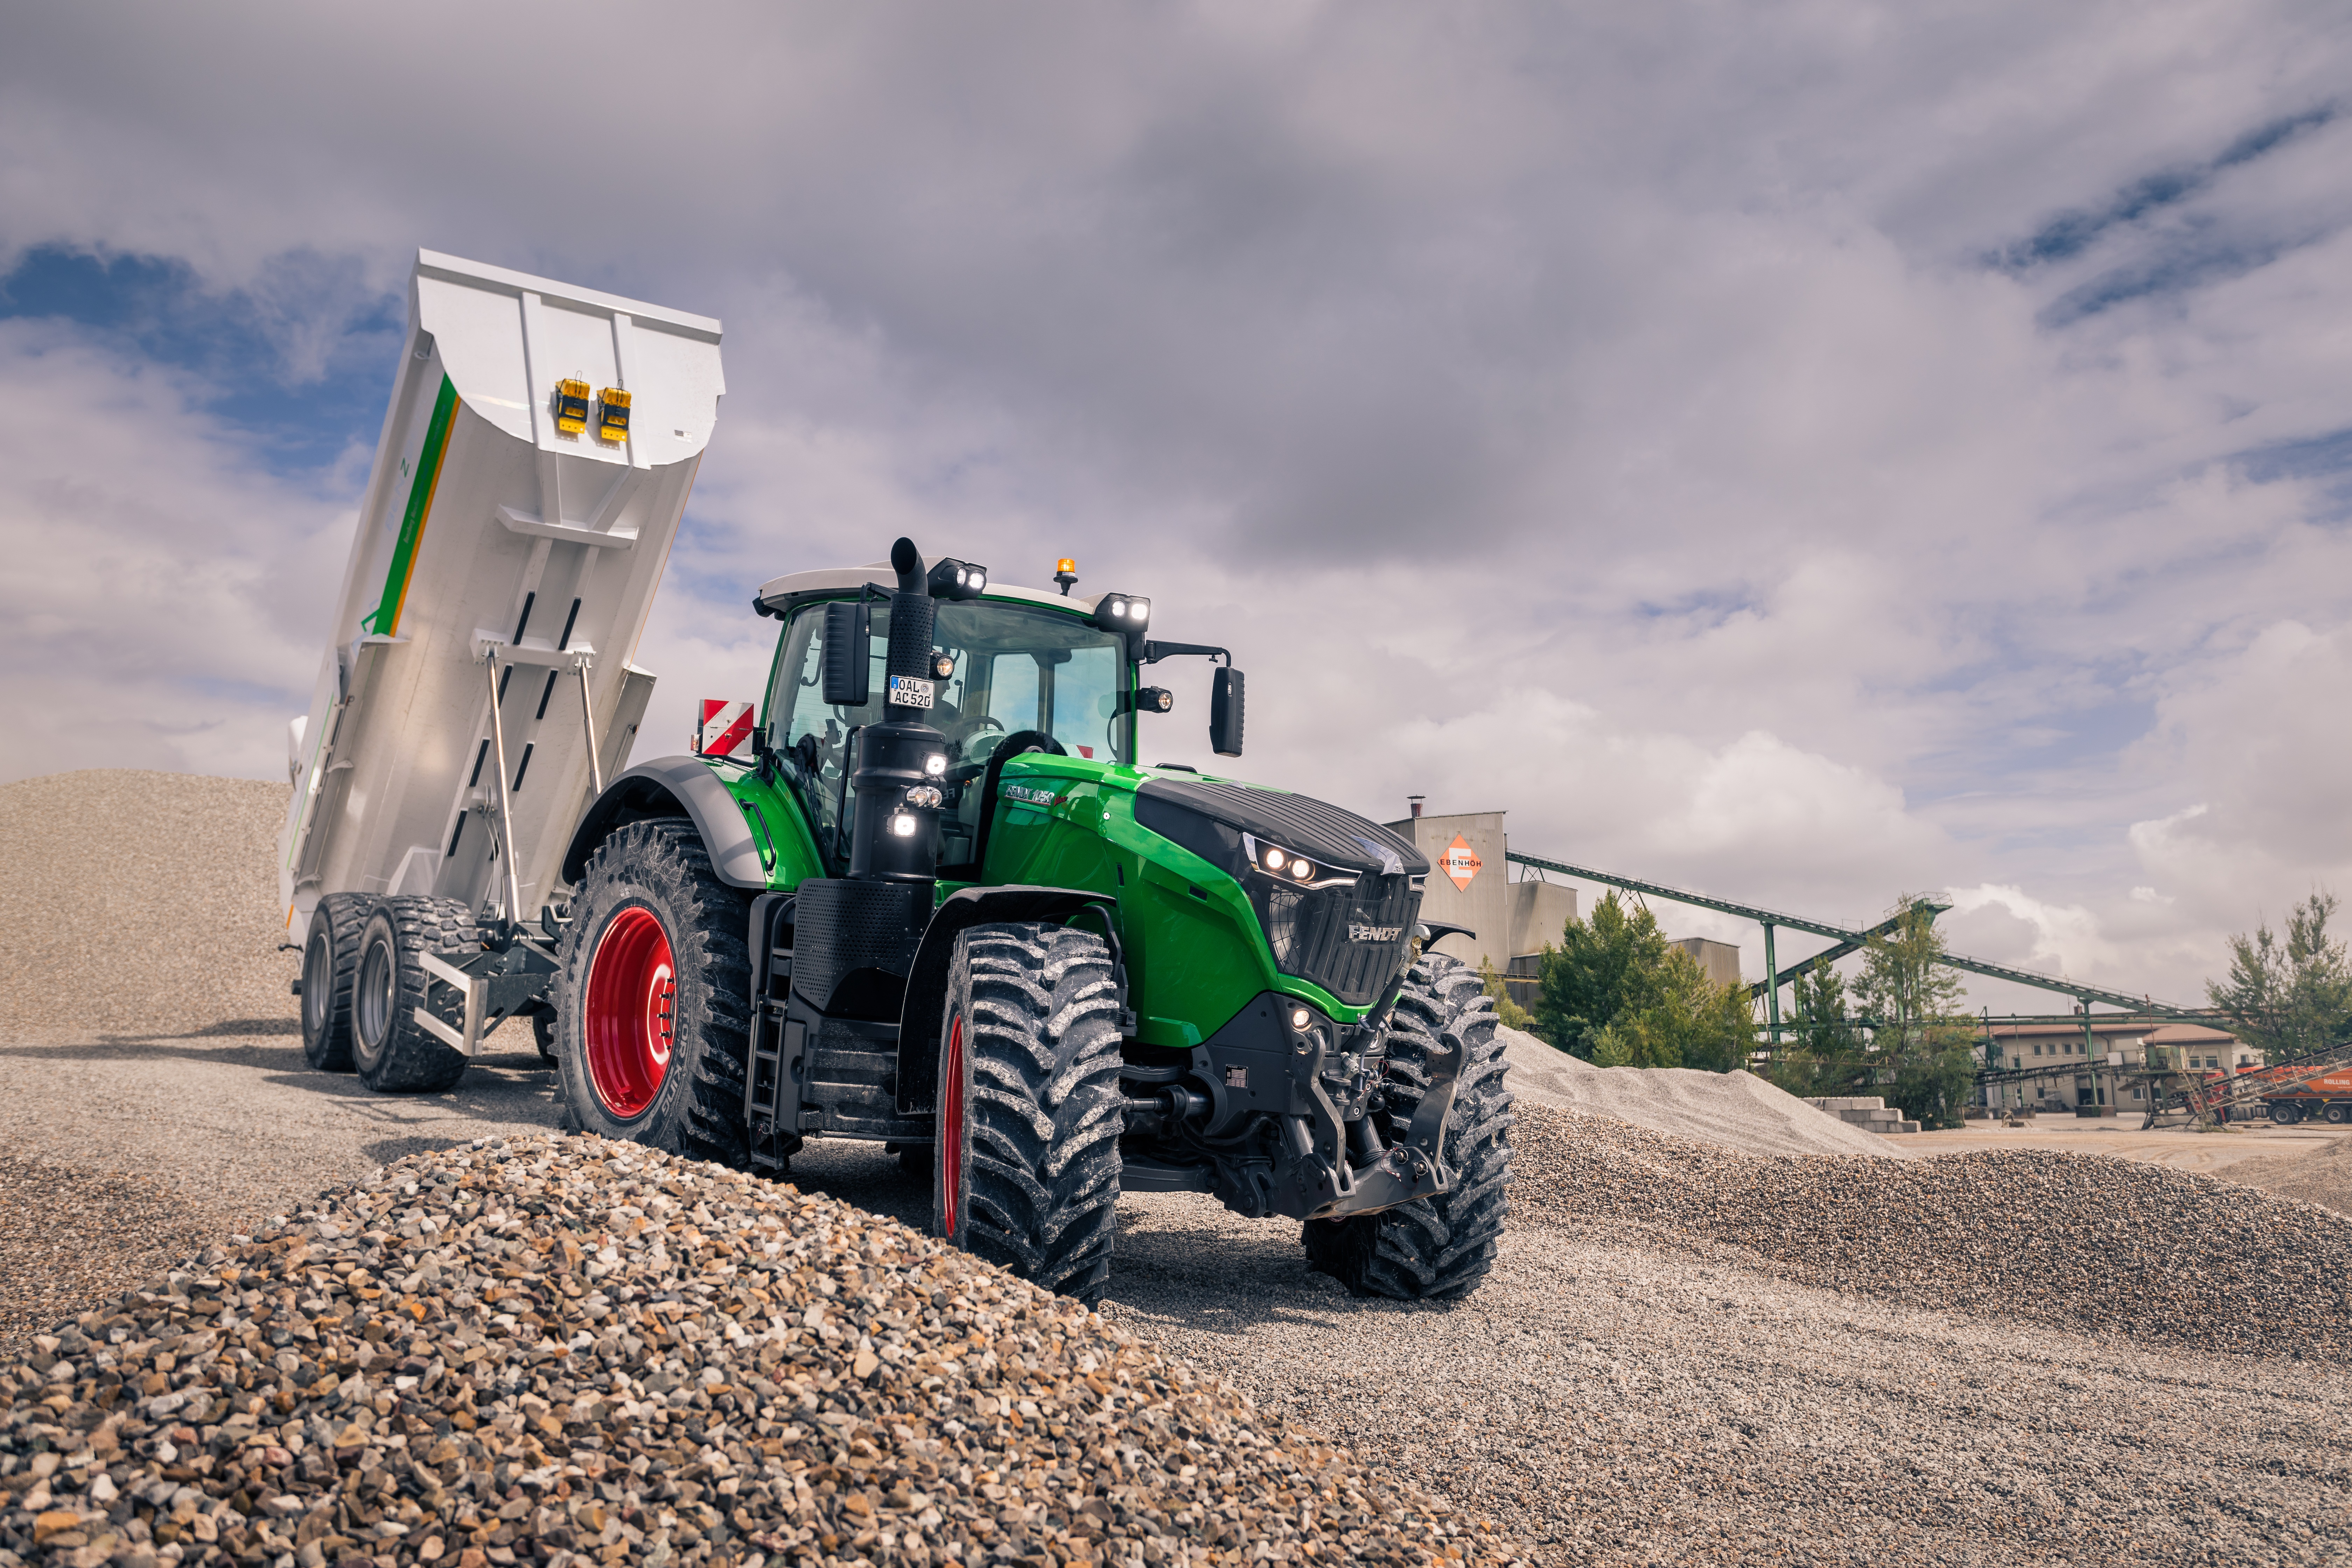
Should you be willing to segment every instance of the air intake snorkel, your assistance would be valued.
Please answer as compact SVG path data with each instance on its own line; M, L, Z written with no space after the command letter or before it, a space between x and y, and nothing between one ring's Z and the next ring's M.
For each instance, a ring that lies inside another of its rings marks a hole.
M910 539L897 540L890 554L898 583L891 602L886 669L886 721L861 729L850 782L856 801L848 868L850 879L922 883L936 879L938 847L937 826L946 760L946 739L926 721L935 701L934 638L935 609L922 558Z

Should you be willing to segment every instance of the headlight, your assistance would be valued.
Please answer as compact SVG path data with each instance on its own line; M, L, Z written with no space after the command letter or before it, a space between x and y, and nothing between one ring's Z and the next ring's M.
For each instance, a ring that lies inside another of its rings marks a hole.
M1293 858L1290 864L1290 872L1295 879L1303 881L1311 879L1314 869L1310 863L1301 858Z
M947 766L947 756L943 753L929 753L924 759L924 770L927 774L933 777L943 776Z
M1290 1024L1293 1030L1304 1032L1312 1022L1312 1013L1305 1006L1297 1006L1292 1009L1290 1015Z
M1264 862L1268 870L1278 873L1284 869L1288 858L1278 848L1270 847L1265 852Z
M918 828L917 818L904 813L892 815L888 824L889 829L894 835L901 837L913 837Z

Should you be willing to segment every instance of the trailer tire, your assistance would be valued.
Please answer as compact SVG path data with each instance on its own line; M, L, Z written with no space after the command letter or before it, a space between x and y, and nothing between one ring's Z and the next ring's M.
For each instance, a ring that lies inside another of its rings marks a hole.
M1448 956L1429 954L1417 961L1408 974L1391 1019L1379 1129L1387 1143L1400 1142L1428 1084L1426 1064L1443 1041L1458 1041L1465 1055L1445 1133L1443 1156L1456 1178L1451 1191L1372 1214L1305 1222L1301 1237L1309 1269L1329 1275L1357 1296L1427 1300L1453 1300L1471 1292L1493 1268L1508 1207L1509 1131L1515 1121L1496 1016L1478 973Z
M977 924L958 936L952 952L940 1038L938 1135L932 1147L935 1234L1047 1289L1092 1305L1108 1284L1121 1171L1118 1139L1124 1131L1118 995L1109 946L1097 933L1044 922Z
M353 1071L352 1046L352 996L362 931L375 903L368 895L340 893L322 896L312 914L305 942L302 972L301 1037L304 1060L313 1070L344 1073Z
M532 1013L530 1021L538 1055L543 1062L552 1064L556 1058L557 1019L555 1010L550 1005L542 1005Z
M739 1168L747 1162L744 1072L750 1029L747 895L720 879L691 822L666 817L627 825L605 837L590 856L558 951L555 1047L561 1099L581 1131Z
M479 955L479 931L473 911L461 902L427 897L400 896L378 900L363 926L352 988L352 1061L362 1083L377 1093L439 1092L452 1087L465 1072L468 1058L417 1023L415 1011L421 1006L453 1027L462 1025L464 1000L450 985L430 985L420 958L426 952L453 960Z

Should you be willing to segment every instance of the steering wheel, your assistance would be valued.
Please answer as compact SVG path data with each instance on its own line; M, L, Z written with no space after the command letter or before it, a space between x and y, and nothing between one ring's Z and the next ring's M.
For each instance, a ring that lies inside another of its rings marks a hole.
M1068 755L1066 748L1048 732L1034 729L1009 733L992 752L990 760L992 769L1013 757L1032 752L1044 752L1055 755Z

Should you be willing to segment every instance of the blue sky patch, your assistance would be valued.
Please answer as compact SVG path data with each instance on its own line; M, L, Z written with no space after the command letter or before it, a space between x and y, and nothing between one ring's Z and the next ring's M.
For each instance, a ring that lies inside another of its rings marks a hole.
M372 451L381 425L406 318L402 299L366 289L357 261L300 251L271 259L247 288L209 289L187 264L177 259L52 247L33 249L0 282L0 318L63 321L114 353L186 372L199 386L205 410L249 436L252 455L277 475L313 477L333 465L352 443Z

